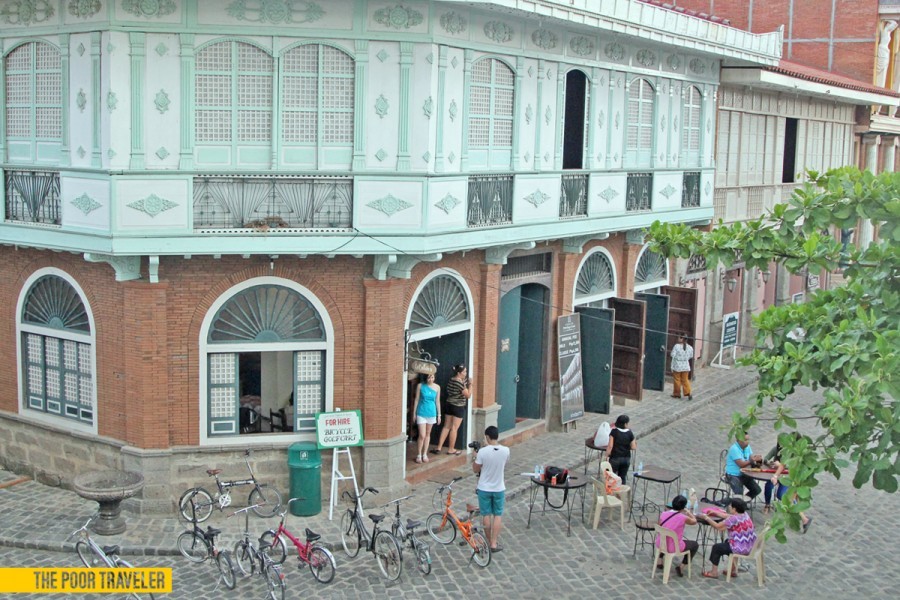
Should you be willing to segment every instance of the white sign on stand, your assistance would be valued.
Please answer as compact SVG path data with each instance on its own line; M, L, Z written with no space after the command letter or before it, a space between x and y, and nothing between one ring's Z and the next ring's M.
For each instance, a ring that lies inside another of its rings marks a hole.
M320 449L333 448L329 510L329 520L333 520L333 511L338 502L339 481L349 480L353 482L354 492L358 497L359 491L350 450L351 446L360 446L364 445L361 411L357 410L349 411L342 411L338 410L334 412L316 414L316 422L317 444ZM349 475L344 475L340 468L339 461L341 455L346 455L349 466Z
M734 312L723 315L721 339L721 346L719 351L711 363L710 366L728 369L732 367L722 364L722 360L726 351L730 349L732 362L736 361L736 352L739 329L739 312Z

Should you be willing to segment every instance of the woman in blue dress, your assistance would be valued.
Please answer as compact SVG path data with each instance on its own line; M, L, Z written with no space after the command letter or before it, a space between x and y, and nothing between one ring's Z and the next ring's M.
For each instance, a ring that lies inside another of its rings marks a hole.
M432 427L441 421L440 405L438 401L440 397L440 386L434 383L435 379L434 373L421 376L424 380L417 385L413 407L413 411L419 431L418 440L418 452L415 463L429 462L428 449Z

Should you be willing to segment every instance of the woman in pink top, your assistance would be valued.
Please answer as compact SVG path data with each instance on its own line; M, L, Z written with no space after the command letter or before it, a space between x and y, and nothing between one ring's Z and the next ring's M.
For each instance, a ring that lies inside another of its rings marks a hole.
M671 539L667 540L667 552L689 551L692 560L700 545L696 540L683 540L684 528L686 524L693 525L697 524L695 517L686 509L688 502L684 496L678 495L671 501L672 510L661 513L658 522L660 526L673 531L677 535L678 549L674 548ZM682 577L681 566L676 566L676 573ZM657 536L655 543L659 548L662 540ZM688 557L684 557L683 564L687 564ZM658 563L656 567L663 568L662 563Z

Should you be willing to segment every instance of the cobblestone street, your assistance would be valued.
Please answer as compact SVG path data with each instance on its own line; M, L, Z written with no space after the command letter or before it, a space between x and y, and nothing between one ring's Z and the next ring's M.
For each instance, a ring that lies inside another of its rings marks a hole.
M637 559L631 558L635 529L628 521L624 533L606 512L599 530L590 530L578 521L578 508L573 516L572 536L567 539L560 514L534 515L531 530L526 530L528 494L520 494L509 502L503 535L504 551L495 555L486 570L469 563L465 549L457 545L441 546L430 540L434 562L432 575L422 576L408 558L400 582L385 585L372 558L363 554L351 561L341 551L337 519L320 532L335 549L338 571L333 583L324 587L314 581L308 570L287 569L287 597L312 596L326 598L398 597L423 598L472 597L485 592L493 597L541 598L609 597L614 598L769 598L775 595L788 598L890 598L896 585L893 531L895 498L869 488L853 490L848 476L838 481L825 475L816 493L811 514L816 520L805 537L792 532L786 545L770 540L766 549L766 588L758 589L753 566L730 583L702 579L699 559L694 563L692 579L674 577L666 587L659 577L651 581L649 548L638 552ZM683 471L682 487L695 487L701 496L705 487L715 485L719 453L727 444L725 429L730 413L741 408L750 389L715 402L639 440L639 460ZM213 564L191 565L178 556L138 556L133 560L141 566L173 566L175 591L170 598L263 598L265 586L260 578L240 580L236 591L217 589ZM4 547L0 549L0 564L7 566L76 566L75 553ZM764 453L774 444L775 433L759 426L752 434L751 444L755 451ZM553 456L557 437L548 435L528 442L529 454ZM804 389L797 394L795 415L802 416L817 395ZM516 467L507 472L508 485L521 478ZM662 501L661 490L651 485L649 493L652 500ZM459 501L472 500L472 489L461 489ZM569 434L580 451L584 433ZM288 524L301 530L304 520L293 518ZM758 511L753 515L759 530L764 517ZM632 419L633 429L640 434L642 422ZM423 518L427 515L410 512L407 516Z

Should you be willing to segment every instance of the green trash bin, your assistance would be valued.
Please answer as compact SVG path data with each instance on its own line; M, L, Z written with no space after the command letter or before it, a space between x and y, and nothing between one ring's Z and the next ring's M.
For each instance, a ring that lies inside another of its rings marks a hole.
M322 508L321 497L321 455L315 442L298 442L290 445L288 449L288 463L290 475L290 498L303 498L290 504L290 513L295 516L311 516L319 514Z

